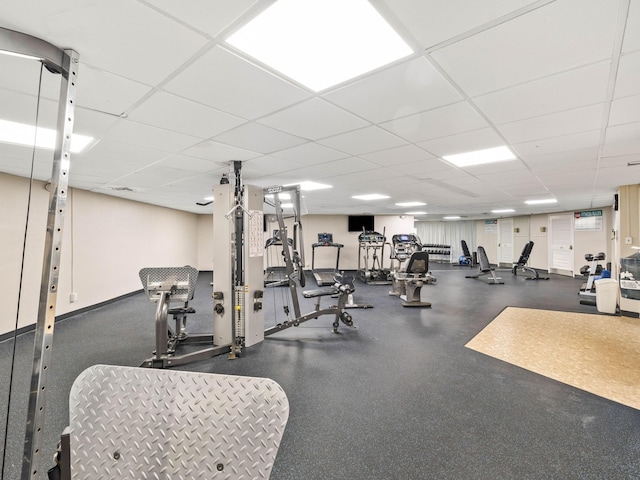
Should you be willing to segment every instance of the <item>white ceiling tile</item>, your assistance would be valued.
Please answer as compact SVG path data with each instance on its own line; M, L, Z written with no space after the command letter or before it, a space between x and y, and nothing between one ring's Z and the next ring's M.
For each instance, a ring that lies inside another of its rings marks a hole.
M308 213L354 213L399 214L394 201L418 199L428 202L429 219L438 221L444 212L486 217L495 204L517 203L529 196L557 196L562 202L546 209L520 206L527 213L586 208L611 199L618 184L638 184L640 172L625 165L639 159L640 34L639 25L640 0L629 0L630 14L623 25L626 0L494 0L482 3L459 0L375 0L378 9L417 51L412 57L368 73L320 95L309 91L224 45L224 37L274 0L194 0L183 4L166 0L114 0L110 2L20 0L0 3L0 24L76 50L81 54L74 131L96 137L94 145L71 158L70 185L112 195L196 213L211 214L211 206L197 206L234 160L247 160L243 173L253 184L268 185L313 180L333 185L332 190L305 193L304 203ZM40 64L0 55L0 115L31 122ZM512 123L508 144L523 161L459 169L433 156L502 144L506 136L495 127ZM0 144L0 171L27 177L32 149ZM40 123L52 127L56 117L60 77L44 71ZM50 176L52 151L36 150L35 178ZM381 202L353 202L351 194L385 192L394 198ZM615 84L609 85L609 66L617 65L616 50L625 34ZM608 118L595 112L598 104L606 104L613 87L614 97ZM224 142L210 139L228 134ZM123 186L137 191L112 190Z
M72 159L74 162L73 168L83 167L88 162L94 162L93 167L101 169L104 173L112 166L116 164L128 165L128 168L132 171L160 160L167 155L161 151L123 143L99 141L88 153L79 155L74 155Z
M578 133L596 129L602 125L602 118L605 104L597 104L589 106L541 116L514 122L498 125L498 129L510 143L521 143L529 141Z
M419 177L426 178L437 173L442 172L446 175L451 175L455 174L460 175L466 175L466 173L456 169L442 160L435 158L428 159L401 165L401 168L407 172L410 172L410 176L417 178Z
M598 156L598 148L596 146L589 148L565 151L551 154L534 156L527 159L525 162L534 174L543 173L565 173L570 172L575 169L580 169L583 165L587 165L591 168L595 168Z
M39 114L37 98L31 95L13 92L9 90L4 90L0 89L0 119L31 125L35 125L37 120L39 126L47 128L55 128L57 118L58 102L47 99L41 99Z
M345 174L357 172L364 172L378 168L380 168L380 166L356 157L352 157L324 163L320 165L305 167L297 171L304 174L306 180L314 180L314 178L324 178L339 177Z
M147 189L154 188L195 176L192 172L154 165L153 167L149 167L125 176L121 177L117 180L118 185L125 186L135 189Z
M379 151L366 154L361 154L360 157L382 166L389 166L398 165L425 160L433 158L433 155L412 144L410 144ZM406 167L397 167L405 170Z
M87 109L80 107L75 108L74 133L93 137L95 139L100 139L115 123L119 121L118 117Z
M551 3L432 53L434 58L463 90L470 96L475 96L609 58L612 52L619 2L607 2L576 0L566 0ZM574 21L578 12L581 21Z
M90 109L96 110L114 115L120 115L129 111L130 107L140 100L150 91L151 87L85 64L81 63L78 74L76 105Z
M300 165L294 161L268 156L263 156L245 161L243 161L242 168L243 177L250 183L254 178L260 178L269 175L274 175L283 172L287 172L300 167Z
M636 163L640 162L640 152L635 154L617 156L613 157L602 157L600 160L600 169L605 169L613 167L626 167L629 162L633 162ZM636 170L640 173L640 169L638 168L633 169Z
M189 2L176 2L172 0L146 0L153 6L161 9L170 15L175 17L199 30L212 36L216 36L236 20L249 9L259 1L257 0L216 0L214 3L209 0L189 0Z
M591 131L537 140L511 145L520 158L527 159L541 155L545 155L591 147L597 147L600 139L600 130L593 130Z
M462 100L460 95L424 57L419 57L400 64L400 65L379 72L325 95L326 99L376 123L392 120Z
M22 32L46 32L48 41L56 45L74 49L79 52L81 64L87 64L143 83L154 84L167 76L204 46L206 38L161 14L152 10L140 3L126 0L112 0L108 2L88 2L81 0L67 0L59 2L42 2L35 0L24 0L11 5L14 21L9 27Z
M260 156L260 153L212 141L203 141L181 152L184 155L220 162L229 162L235 160L246 160Z
M189 171L197 173L214 172L223 169L228 172L230 165L183 155L172 155L158 162L157 165L160 166Z
M640 121L640 95L636 95L634 96L621 98L613 101L611 105L609 125L618 125L627 123L638 122Z
M376 126L372 126L323 139L317 142L329 147L355 155L364 154L399 146L406 144L405 141L390 133Z
M270 153L304 143L305 139L288 134L257 123L250 122L213 138L214 141L240 147L248 148L254 151L266 154Z
M142 124L127 120L120 120L114 127L110 129L105 139L109 141L134 145L160 150L172 153L177 153L201 141L200 138L179 133Z
M387 0L386 2L402 22L423 47L427 48L459 35L466 31L477 27L530 4L538 3L530 0L493 0L489 3L469 2L465 0L438 0L426 2L399 0Z
M477 130L417 143L418 146L435 155L441 157L445 155L449 155L496 147L504 145L504 140L491 128L483 128Z
M605 61L579 68L501 90L474 98L473 101L492 122L500 124L597 103L605 102L609 77L610 61Z
M609 127L606 132L606 136L602 153L603 156L616 156L640 153L640 122Z
M412 142L417 142L479 129L487 126L486 122L466 101L453 104L431 110L380 124L384 128Z
M285 81L220 47L215 47L183 70L164 86L165 90L207 105L214 108L248 119L254 119L271 113L310 97L309 93Z
M0 55L0 71L4 73L0 77L0 89L4 89L36 97L40 89L41 98L52 99L58 101L60 90L60 76L52 73L42 67L42 63L33 59L19 57L7 55ZM42 83L40 86L41 73L42 71Z
M463 170L472 175L481 175L498 172L509 172L513 175L514 179L518 178L521 175L530 175L530 173L523 162L517 159L516 160L497 162L488 164L464 167Z
M231 129L246 122L246 120L195 102L164 92L157 92L129 114L129 119L138 122L206 139Z
M621 56L618 69L615 89L614 94L615 98L619 98L632 95L640 94L640 51Z
M298 104L276 113L260 119L259 123L311 140L315 140L368 126L368 122L319 98L315 98Z
M272 154L275 157L293 160L301 164L312 165L347 157L349 155L336 150L314 142L308 142L303 144L279 151Z
M638 50L640 50L640 1L636 0L630 0L629 13L626 22L624 39L622 47L622 52L627 53Z

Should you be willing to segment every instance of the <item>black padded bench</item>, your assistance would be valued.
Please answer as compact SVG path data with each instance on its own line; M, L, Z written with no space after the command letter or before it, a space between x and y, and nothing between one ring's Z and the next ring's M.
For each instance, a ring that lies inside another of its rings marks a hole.
M477 246L477 255L479 263L479 269L477 274L472 276L467 276L464 278L472 278L476 279L484 275L489 275L490 277L487 281L487 283L492 284L504 284L501 278L496 276L495 268L491 267L490 263L486 254L485 249L481 246Z

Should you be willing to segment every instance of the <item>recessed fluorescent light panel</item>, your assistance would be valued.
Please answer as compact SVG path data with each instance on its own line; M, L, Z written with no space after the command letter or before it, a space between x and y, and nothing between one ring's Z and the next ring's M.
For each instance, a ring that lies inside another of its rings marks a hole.
M523 203L530 205L548 204L557 203L557 199L540 199L538 200L528 200Z
M56 138L56 131L52 129L40 127L36 130L34 126L5 120L0 120L0 142L33 147L35 138L36 147L54 150ZM93 137L83 136L84 135L72 134L70 150L73 153L80 153L93 139Z
M507 146L502 146L493 148L446 156L441 157L445 160L459 167L464 167L485 164L512 160L516 159L516 157Z
M281 192L277 194L279 199L282 200L291 200L291 196L289 193L285 192ZM266 198L272 199L274 198L274 194L266 194L265 197Z
M516 211L513 209L498 209L496 210L492 210L491 213L512 213Z
M268 8L227 39L227 43L300 83L315 91L320 91L390 63L413 53L411 49L367 0L278 0Z
M304 181L299 183L283 185L286 186L290 186L299 185L301 191L310 191L324 189L332 188L332 185L323 184L311 181Z
M427 204L423 202L413 201L415 202L405 202L395 203L396 206L407 207L423 206Z
M389 196L380 194L368 194L364 195L356 195L351 197L351 198L361 200L367 200L365 201L374 200L386 199L390 198Z
M445 220L457 220L461 218L460 216L446 216L442 218Z

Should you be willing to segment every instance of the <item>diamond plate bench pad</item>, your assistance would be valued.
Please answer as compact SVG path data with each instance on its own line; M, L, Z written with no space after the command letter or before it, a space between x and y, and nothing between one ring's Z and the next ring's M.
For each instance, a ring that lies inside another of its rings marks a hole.
M269 477L288 418L289 408L286 395L280 386L271 379L116 366L96 365L84 371L73 384L70 395L71 471L73 480L128 479L260 479Z

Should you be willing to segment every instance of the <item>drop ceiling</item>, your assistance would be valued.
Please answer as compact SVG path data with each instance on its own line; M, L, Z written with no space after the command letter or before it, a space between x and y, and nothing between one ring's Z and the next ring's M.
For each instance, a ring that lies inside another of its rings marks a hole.
M304 192L304 214L403 214L407 208L394 205L398 202L426 202L421 220L439 220L447 214L470 219L494 218L493 209L515 208L516 215L610 207L617 186L640 183L640 166L628 166L628 162L640 162L640 0L491 0L483 3L464 0L374 0L370 1L413 49L412 55L317 94L226 45L225 38L271 4L272 0L191 0L185 3L166 0L55 1L7 0L0 3L0 27L23 32L79 53L75 132L96 138L87 150L72 156L69 185L76 188L195 213L210 214L213 206L199 206L234 160L241 160L244 183L262 186L289 184L310 180L333 185L332 189ZM0 118L34 124L37 109L39 125L54 127L57 91L56 77L46 72L39 84L39 64L0 55ZM0 172L29 177L33 158L35 178L46 181L51 173L50 152L0 143ZM443 156L507 144L517 156L516 161L458 169L443 160ZM350 197L370 193L389 195L390 199L365 202ZM555 197L556 205L526 206L524 200Z

